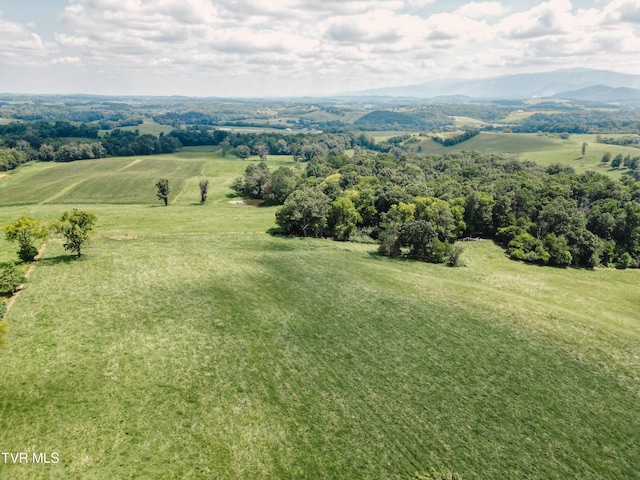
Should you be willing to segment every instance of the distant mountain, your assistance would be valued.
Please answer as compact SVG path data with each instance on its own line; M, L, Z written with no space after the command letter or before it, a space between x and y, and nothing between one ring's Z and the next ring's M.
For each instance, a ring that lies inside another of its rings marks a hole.
M575 99L585 100L599 102L611 102L634 101L640 101L640 89L625 87L611 87L604 85L597 85L575 90L563 92L554 95L554 98Z
M586 69L567 69L541 73L521 74L484 78L468 79L464 80L456 79L431 81L412 85L373 89L349 93L350 96L382 96L427 98L453 96L465 96L480 99L513 99L548 98L564 92L571 92L595 86L604 86L613 89L621 88L640 89L640 75L633 75L604 70L598 70Z

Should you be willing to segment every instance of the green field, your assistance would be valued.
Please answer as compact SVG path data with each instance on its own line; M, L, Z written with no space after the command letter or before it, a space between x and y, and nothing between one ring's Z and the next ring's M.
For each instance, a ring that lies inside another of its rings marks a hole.
M458 128L466 127L477 128L481 128L487 126L488 124L487 122L473 118L464 116L453 116L455 126Z
M596 135L571 135L569 139L564 140L553 134L540 135L536 134L524 134L481 132L479 135L453 146L445 147L429 138L424 138L419 144L422 148L422 153L441 154L453 151L469 151L473 150L485 153L495 153L507 156L512 156L521 160L530 160L545 166L557 163L569 165L578 173L590 170L609 174L614 177L618 177L627 172L626 168L614 169L600 165L602 157L607 150L614 156L619 153L623 155L640 156L640 149L632 147L626 147L596 143ZM582 157L581 150L583 142L587 143L586 155Z
M146 134L151 134L157 136L161 133L166 134L170 133L174 128L170 125L165 125L159 124L153 120L148 118L144 118L143 124L134 126L120 127L121 130L130 131L134 131L138 130L141 135Z
M413 473L433 467L454 469L466 478L603 479L640 478L640 271L587 270L538 267L508 260L500 248L487 241L465 243L464 269L382 258L372 253L376 246L323 240L273 237L264 232L274 225L274 208L231 205L229 184L248 164L203 147L165 156L87 161L70 164L30 164L0 179L0 221L3 225L26 213L50 221L72 206L95 212L99 219L96 236L82 259L76 260L62 249L61 240L52 238L8 315L10 343L0 351L0 445L2 452L57 452L61 460L57 465L0 464L0 479L156 478L196 479L299 478L410 478ZM159 175L166 175L174 189L169 207L160 207L153 186ZM210 198L205 205L198 205L198 178L211 180ZM0 255L4 261L15 258L15 247L1 240ZM290 158L269 157L269 166L293 165Z

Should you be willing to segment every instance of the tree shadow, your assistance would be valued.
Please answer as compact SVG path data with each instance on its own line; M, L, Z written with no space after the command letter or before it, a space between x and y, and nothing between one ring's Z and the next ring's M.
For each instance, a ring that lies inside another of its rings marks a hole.
M66 255L61 255L54 257L49 257L38 260L37 264L47 266L51 266L59 264L64 264L72 262L78 260L77 255L73 254L64 254Z
M286 237L290 237L290 235L288 235L284 232L282 228L278 227L273 227L268 229L266 233L273 236Z

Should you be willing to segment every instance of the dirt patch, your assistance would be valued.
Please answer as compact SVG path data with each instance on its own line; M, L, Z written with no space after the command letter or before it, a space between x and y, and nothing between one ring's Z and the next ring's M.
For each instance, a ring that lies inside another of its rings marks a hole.
M249 206L259 206L263 205L266 201L259 199L245 199L241 200L233 200L228 203Z
M0 173L0 179L8 176L8 174L4 173Z
M137 239L137 235L122 235L120 236L106 236L104 237L111 240L120 241L126 241L135 240Z

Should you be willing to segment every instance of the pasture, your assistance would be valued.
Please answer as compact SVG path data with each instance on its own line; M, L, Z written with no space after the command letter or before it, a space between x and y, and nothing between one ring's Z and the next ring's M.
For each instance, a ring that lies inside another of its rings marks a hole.
M410 478L417 471L447 467L467 479L494 478L636 478L640 477L640 319L640 276L638 271L557 269L509 261L500 248L487 241L465 243L463 269L378 257L372 245L270 236L264 232L274 225L275 208L230 205L230 183L249 163L203 148L190 148L176 154L141 158L117 158L61 164L29 164L0 180L0 221L3 225L26 213L48 222L74 206L98 215L97 235L80 261L63 251L61 239L51 239L8 315L10 344L0 351L0 444L4 452L58 452L59 464L0 464L0 478L23 479L70 478L237 478ZM162 207L154 194L158 176L168 177L173 188L169 207ZM209 200L199 206L198 179L210 179ZM14 260L14 246L1 239L0 261ZM268 157L268 166L293 165L289 157Z
M620 146L595 143L596 135L587 134L581 135L572 135L567 139L562 139L552 134L522 134L490 132L481 132L479 135L453 146L445 147L429 138L423 138L419 144L422 152L432 154L442 154L453 151L469 151L473 150L485 153L494 153L506 156L511 156L520 160L529 160L545 166L558 163L570 166L579 173L589 170L605 173L617 178L627 172L627 168L613 169L609 166L601 166L601 159L605 152L609 152L614 156L618 154L636 156L640 156L640 149L629 146ZM586 155L582 156L581 151L583 142L587 142Z
M130 131L138 131L142 134L151 134L157 136L162 133L163 134L169 134L174 127L170 125L163 125L156 122L152 119L148 118L144 118L143 122L141 125L122 127L120 127L121 130Z

